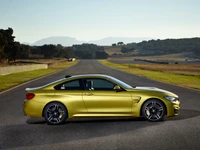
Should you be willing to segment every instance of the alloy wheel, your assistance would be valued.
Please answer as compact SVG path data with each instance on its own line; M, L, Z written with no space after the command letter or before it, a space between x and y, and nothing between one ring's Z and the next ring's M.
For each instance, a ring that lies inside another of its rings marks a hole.
M149 100L151 101L147 101L144 105L142 111L144 117L149 121L158 121L163 120L165 113L165 109L163 105L160 101L156 100Z
M58 103L51 103L47 105L44 112L45 114L44 113L45 120L48 122L46 123L53 124L61 124L65 121L67 117L67 113L65 108L62 104Z

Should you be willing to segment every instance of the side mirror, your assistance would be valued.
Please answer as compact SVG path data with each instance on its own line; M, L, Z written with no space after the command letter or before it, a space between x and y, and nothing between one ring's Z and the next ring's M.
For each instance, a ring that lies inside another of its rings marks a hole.
M120 86L119 85L115 85L113 89L117 91L121 91L122 90Z

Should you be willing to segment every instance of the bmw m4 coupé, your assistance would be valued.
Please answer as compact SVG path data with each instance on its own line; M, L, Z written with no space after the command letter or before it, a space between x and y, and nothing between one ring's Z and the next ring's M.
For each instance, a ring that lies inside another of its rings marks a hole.
M129 116L138 117L143 116L146 120L151 121L159 121L163 120L165 116L173 116L178 115L180 107L180 103L179 99L177 95L171 92L164 90L152 87L133 87L113 77L107 75L97 74L86 74L82 75L78 75L70 76L40 87L34 88L26 88L26 98L24 102L24 112L26 116L44 117L48 124L55 124L55 125L64 123L67 118L82 117L86 117Z

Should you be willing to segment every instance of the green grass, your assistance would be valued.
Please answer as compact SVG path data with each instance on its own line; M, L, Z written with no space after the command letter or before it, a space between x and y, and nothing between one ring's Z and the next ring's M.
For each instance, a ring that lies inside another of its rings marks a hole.
M14 86L16 86L30 80L34 79L50 74L54 73L69 67L74 65L79 61L70 62L66 62L67 61L63 62L57 63L54 65L50 65L48 69L42 69L31 71L22 72L18 73L15 73L7 75L0 75L0 91L2 91L10 88Z
M198 75L184 75L172 73L167 72L155 71L147 70L135 67L125 64L118 64L114 63L104 60L100 60L98 61L104 65L108 66L112 68L118 69L123 71L126 72L137 75L152 79L164 82L178 85L182 86L196 89L200 89L200 76Z

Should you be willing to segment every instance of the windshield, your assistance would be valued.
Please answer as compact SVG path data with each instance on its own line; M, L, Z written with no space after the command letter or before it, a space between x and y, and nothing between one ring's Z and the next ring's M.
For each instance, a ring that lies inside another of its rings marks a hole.
M110 77L110 79L111 79L116 83L117 83L121 86L127 89L132 89L133 87L122 81L113 77Z

